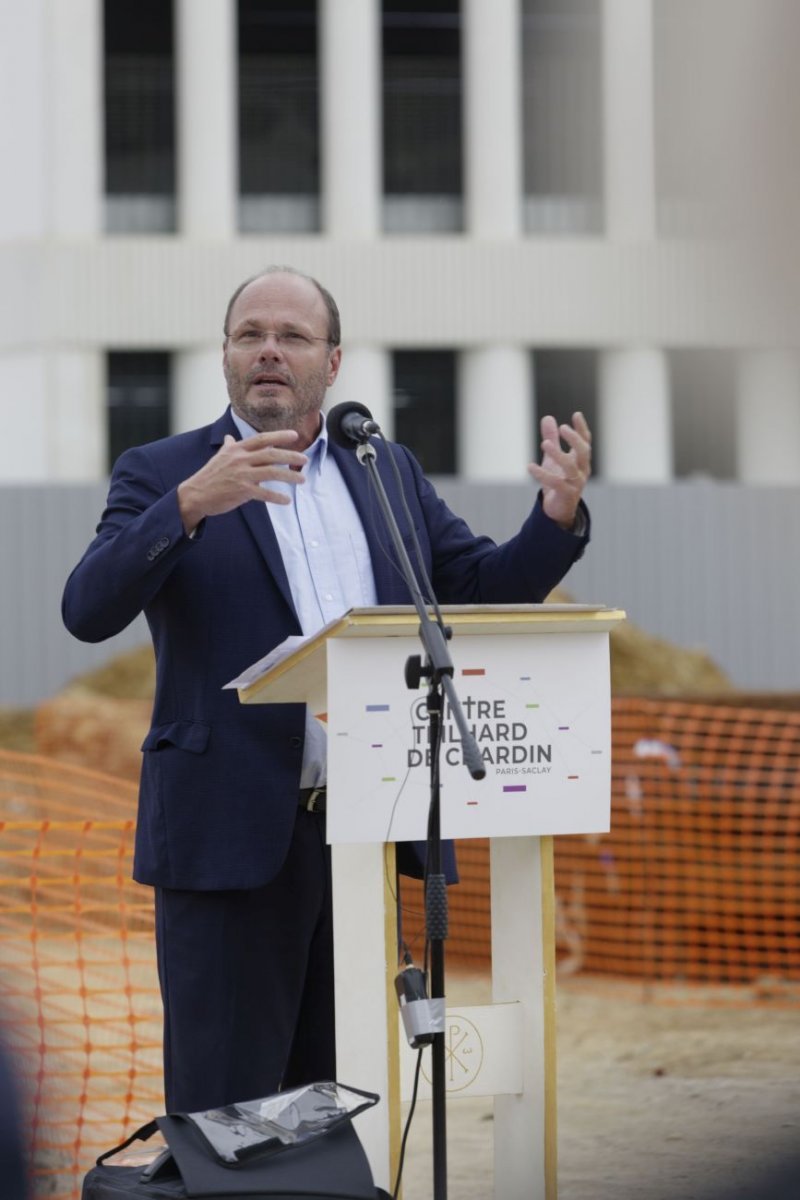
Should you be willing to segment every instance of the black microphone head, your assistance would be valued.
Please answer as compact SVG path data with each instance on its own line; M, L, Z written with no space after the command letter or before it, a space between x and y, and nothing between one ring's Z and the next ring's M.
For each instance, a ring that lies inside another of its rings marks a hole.
M366 406L354 401L346 402L334 406L326 415L326 424L330 440L339 447L350 449L364 441L369 433L376 431L378 427L373 420L372 415ZM372 427L365 429L366 422Z

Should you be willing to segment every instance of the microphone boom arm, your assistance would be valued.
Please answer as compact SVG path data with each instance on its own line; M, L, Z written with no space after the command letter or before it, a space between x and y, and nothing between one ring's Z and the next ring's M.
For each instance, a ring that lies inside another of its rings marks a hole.
M355 451L359 461L368 471L405 580L420 619L419 635L427 655L429 664L423 672L433 684L441 684L448 700L449 708L461 736L464 763L473 779L482 779L485 775L485 769L476 740L469 729L452 680L454 668L443 628L439 622L431 618L418 584L414 570L403 542L382 481L375 465L376 451L371 443L363 441Z

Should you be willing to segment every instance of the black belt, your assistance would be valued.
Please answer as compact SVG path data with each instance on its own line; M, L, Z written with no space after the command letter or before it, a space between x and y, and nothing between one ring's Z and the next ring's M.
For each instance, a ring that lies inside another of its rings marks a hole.
M299 807L309 812L315 812L324 813L326 809L326 788L324 785L320 787L308 788L300 790L298 799Z

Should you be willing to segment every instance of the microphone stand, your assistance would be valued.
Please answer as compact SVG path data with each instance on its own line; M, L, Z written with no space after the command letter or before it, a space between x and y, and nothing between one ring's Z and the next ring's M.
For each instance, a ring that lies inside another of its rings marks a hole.
M422 677L428 680L429 743L431 750L431 792L427 852L425 899L427 937L430 944L431 970L431 999L444 999L444 942L447 936L447 898L446 881L441 868L440 743L444 696L460 733L464 763L474 779L484 778L485 770L475 738L469 730L453 681L454 668L446 640L451 633L429 614L376 465L377 452L365 434L355 453L359 462L367 469L403 575L420 619L419 634L425 653L424 665L419 655L410 657L406 664L405 678L409 688L418 688ZM447 1200L445 1038L443 1031L433 1034L432 1050L433 1178L433 1200Z

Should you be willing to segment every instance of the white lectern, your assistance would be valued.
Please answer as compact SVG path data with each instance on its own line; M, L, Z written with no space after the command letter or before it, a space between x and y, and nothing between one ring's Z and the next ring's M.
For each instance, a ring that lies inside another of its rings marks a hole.
M624 612L580 604L443 608L445 621L451 628L455 686L487 767L486 778L474 782L462 765L456 727L445 711L441 771L441 820L443 838L491 837L492 1006L447 1012L448 1095L495 1095L495 1200L556 1200L554 897L551 834L607 832L610 819L610 694L608 633ZM267 657L234 682L243 703L305 702L328 726L328 841L332 843L336 980L337 1074L341 1082L380 1093L383 1102L359 1118L358 1129L377 1183L391 1192L399 1152L401 1097L410 1092L409 1049L403 1038L402 1071L398 1007L393 984L397 969L394 841L425 840L430 788L424 687L409 692L403 675L406 658L420 652L417 611L410 607L354 609L318 633Z

